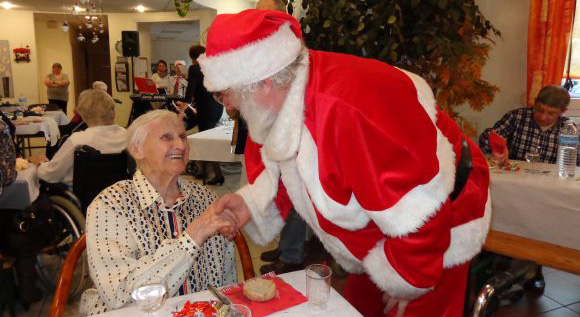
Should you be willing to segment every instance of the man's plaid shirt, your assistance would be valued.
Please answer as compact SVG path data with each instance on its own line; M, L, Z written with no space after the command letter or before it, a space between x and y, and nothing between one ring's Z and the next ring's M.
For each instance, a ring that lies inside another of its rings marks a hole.
M507 146L509 150L509 159L521 160L525 160L525 154L529 152L530 148L535 147L539 149L540 157L540 162L555 164L557 160L558 142L559 133L564 124L568 120L565 116L560 116L555 124L546 131L542 131L533 118L533 108L528 107L517 109L509 112L492 127L487 129L480 135L479 142L480 147L484 153L491 153L491 149L489 143L489 134L493 129L501 136L507 140Z

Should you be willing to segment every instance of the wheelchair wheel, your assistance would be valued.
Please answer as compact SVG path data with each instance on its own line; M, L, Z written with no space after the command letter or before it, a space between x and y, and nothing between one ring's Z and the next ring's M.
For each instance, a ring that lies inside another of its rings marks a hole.
M54 291L63 265L69 250L75 241L83 234L85 227L85 220L81 212L75 204L63 197L57 196L50 196L51 203L51 218L49 221L52 227L54 238L50 245L37 255L37 260L36 267L39 278L47 290L52 292ZM70 291L70 298L73 298L86 288L88 280L88 266L85 254L83 255L77 264L73 277L73 281Z

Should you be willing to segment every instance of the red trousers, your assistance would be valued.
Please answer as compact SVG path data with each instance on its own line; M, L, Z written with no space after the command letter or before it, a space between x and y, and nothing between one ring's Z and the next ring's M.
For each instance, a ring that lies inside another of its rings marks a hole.
M459 266L444 270L440 281L433 290L417 298L409 303L403 316L408 317L422 317L426 316L449 317L461 317L463 312L467 280L469 266L468 262ZM345 287L344 296L364 317L372 317L395 316L397 311L397 307L393 308L388 315L382 314L386 304L382 302L382 297L383 293L370 279L367 274L350 274Z

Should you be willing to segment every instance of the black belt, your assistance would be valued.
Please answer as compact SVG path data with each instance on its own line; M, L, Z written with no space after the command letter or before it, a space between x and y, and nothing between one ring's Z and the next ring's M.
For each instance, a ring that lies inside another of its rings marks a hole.
M471 171L473 167L472 162L472 155L470 149L469 144L464 138L462 141L461 155L460 160L457 166L456 171L454 188L450 196L452 201L456 199L463 189L467 181Z

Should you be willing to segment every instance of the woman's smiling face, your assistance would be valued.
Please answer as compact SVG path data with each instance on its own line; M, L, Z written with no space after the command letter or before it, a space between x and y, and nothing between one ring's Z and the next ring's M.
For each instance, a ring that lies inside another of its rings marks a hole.
M142 147L142 159L144 164L148 166L151 170L174 177L184 172L187 164L190 150L185 130L183 124L174 120L165 119L151 124L147 127L148 131L147 135Z

